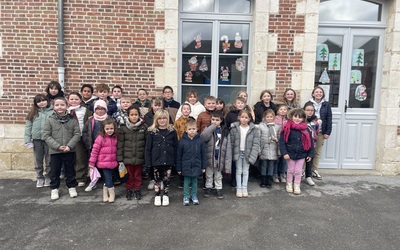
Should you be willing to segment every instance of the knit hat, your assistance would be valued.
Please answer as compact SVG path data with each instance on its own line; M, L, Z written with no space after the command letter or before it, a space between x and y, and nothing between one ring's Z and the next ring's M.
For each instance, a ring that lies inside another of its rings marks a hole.
M94 110L96 110L96 108L101 107L101 108L105 108L106 112L108 110L107 107L107 103L106 105L105 101L101 100L97 100L94 105Z

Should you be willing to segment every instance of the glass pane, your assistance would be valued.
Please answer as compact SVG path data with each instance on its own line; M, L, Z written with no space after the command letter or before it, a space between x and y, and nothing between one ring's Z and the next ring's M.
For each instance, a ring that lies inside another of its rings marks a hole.
M211 57L209 56L186 55L182 55L182 82L190 84L210 84Z
M241 57L233 56L220 56L219 61L219 82L218 80L219 85L223 84L224 85L247 85L247 69L248 57L246 56Z
M249 24L220 24L220 40L219 53L238 54L248 54L249 40Z
M186 100L186 96L189 90L195 90L198 94L198 99L203 105L204 103L204 98L210 95L210 87L208 86L197 86L183 85L182 88L181 103L185 102Z
M350 83L349 102L348 108L373 108L374 106L375 87L378 52L379 37L354 37L352 55Z
M184 52L207 53L211 53L212 43L212 23L196 22L182 22L182 51Z
M324 89L325 93L325 100L330 102L331 107L338 107L340 84L340 77L342 69L341 64L343 41L343 36L318 36L316 56L316 66L315 79L314 86L320 86Z
M370 1L354 0L320 0L319 21L381 21L382 5Z
M182 0L182 10L185 12L214 12L214 0Z
M251 13L251 1L247 0L234 0L236 1L228 0L219 0L219 12L222 13Z
M222 98L225 101L226 105L231 105L234 100L236 97L239 91L247 91L246 88L247 87L237 87L223 86L219 86L218 89L218 97Z

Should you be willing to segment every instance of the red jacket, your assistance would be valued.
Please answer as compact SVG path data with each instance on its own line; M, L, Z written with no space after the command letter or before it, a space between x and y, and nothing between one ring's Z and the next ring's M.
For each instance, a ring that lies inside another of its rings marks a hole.
M89 166L96 166L99 168L115 169L118 165L117 158L117 139L115 135L104 137L100 135L96 139L93 145L89 162Z

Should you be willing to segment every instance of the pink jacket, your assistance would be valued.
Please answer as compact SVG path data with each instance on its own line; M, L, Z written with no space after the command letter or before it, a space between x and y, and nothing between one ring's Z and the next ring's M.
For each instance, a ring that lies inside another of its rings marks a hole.
M117 139L115 135L111 136L107 136L104 138L100 134L96 139L93 145L91 154L89 162L89 166L96 166L99 168L115 169L118 165L117 158Z

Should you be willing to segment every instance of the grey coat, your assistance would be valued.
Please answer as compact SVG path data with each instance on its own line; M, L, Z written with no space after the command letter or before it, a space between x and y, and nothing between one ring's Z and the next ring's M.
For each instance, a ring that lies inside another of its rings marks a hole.
M280 127L274 123L270 124L264 123L266 122L262 122L259 124L260 134L261 132L260 154L260 159L263 160L277 160L278 158L278 146Z
M49 107L40 109L37 116L31 121L29 120L26 121L24 139L25 144L28 143L33 142L31 141L35 139L40 140L44 140L43 134L43 130L45 123L50 116L54 113L53 107L51 104Z
M256 162L258 155L260 151L260 132L258 128L257 128L251 121L249 125L250 127L246 135L245 152L245 158L247 163L253 164ZM233 160L236 161L239 159L240 147L240 127L239 122L234 122L231 129L230 133L231 137L233 152Z

